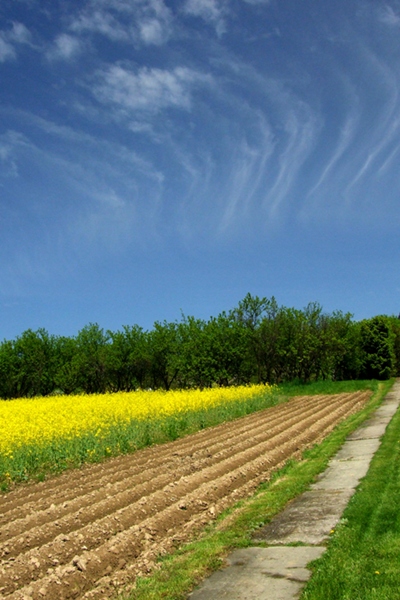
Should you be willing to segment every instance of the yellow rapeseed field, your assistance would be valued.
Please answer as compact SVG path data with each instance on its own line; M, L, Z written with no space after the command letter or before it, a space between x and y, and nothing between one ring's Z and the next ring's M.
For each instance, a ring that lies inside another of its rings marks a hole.
M142 391L89 395L57 396L29 399L20 399L0 402L0 453L4 456L10 456L17 449L25 445L44 446L55 440L71 440L91 431L101 439L110 429L135 421L156 420L173 415L178 415L186 412L204 410L223 404L246 400L273 390L271 386L255 385L226 388L215 388L203 390L157 391Z

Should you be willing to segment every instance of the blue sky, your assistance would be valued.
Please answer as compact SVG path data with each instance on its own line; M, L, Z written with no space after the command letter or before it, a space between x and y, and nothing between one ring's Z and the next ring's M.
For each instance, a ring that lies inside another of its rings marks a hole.
M356 319L400 312L400 2L396 0L176 0L1 0L0 13L0 339L17 337L24 329L45 327L50 333L72 335L91 321L114 331L129 323L151 328L155 320L180 320L181 312L204 319L234 307L247 294L277 298L277 303L302 309L310 300L320 302L325 310L351 312Z

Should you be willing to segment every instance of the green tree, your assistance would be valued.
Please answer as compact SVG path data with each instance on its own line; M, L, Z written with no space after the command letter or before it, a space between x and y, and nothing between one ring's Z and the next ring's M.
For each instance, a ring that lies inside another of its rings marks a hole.
M274 378L274 370L277 334L277 323L280 310L274 296L270 299L253 296L249 292L246 296L230 314L242 328L243 334L240 341L245 343L245 349L241 349L243 356L242 373L247 381L255 380L262 383L271 382Z
M389 324L387 316L377 316L368 320L364 320L361 324L361 346L363 354L363 376L368 379L388 379L394 374L395 370L394 336Z
M35 332L29 329L15 340L13 349L15 356L15 362L14 381L15 395L23 397L28 396L45 395L51 392L55 386L55 374L54 349L55 339L44 329L40 329Z
M108 356L110 345L110 336L97 324L89 324L79 331L76 340L76 351L71 362L71 371L75 374L77 386L87 393L102 393L106 391L109 383L108 372Z
M183 316L182 320L178 325L177 337L178 335L179 352L177 358L179 365L179 379L176 383L181 387L191 387L202 388L212 386L214 374L210 342L208 333L206 330L207 325L204 320Z
M344 314L340 311L334 312L330 320L326 343L327 349L322 374L324 378L329 378L335 380L346 380L357 379L360 375L362 368L363 359L362 354L360 332L360 323L352 321L352 316L350 313Z
M151 358L149 354L148 341L148 335L140 326L124 326L122 331L112 332L108 332L111 342L108 353L108 369L109 381L112 389L116 391L120 390L129 391L139 388L143 388L149 380L151 365Z
M58 390L66 394L70 394L78 391L81 385L81 376L79 366L79 362L76 358L78 351L76 337L61 336L57 338L55 345L55 361L56 365L55 384L55 390Z
M12 341L4 340L0 346L0 397L4 399L9 399L17 396L18 394L17 390L18 366L19 368L17 355L15 349L15 343Z
M235 385L243 383L245 379L245 374L244 370L247 347L246 331L240 323L230 315L223 312L216 318L211 318L208 322L205 328L205 333L210 361L210 371L212 375L212 382L222 386L231 385Z
M392 317L388 317L388 323L390 327L393 337L393 347L395 358L394 375L398 377L400 374L400 317L390 316Z
M156 388L161 387L168 391L175 381L179 379L179 370L180 366L179 353L179 347L178 324L164 321L163 323L157 322L154 325L154 329L148 334L148 348L150 363L150 372L152 383L152 387Z

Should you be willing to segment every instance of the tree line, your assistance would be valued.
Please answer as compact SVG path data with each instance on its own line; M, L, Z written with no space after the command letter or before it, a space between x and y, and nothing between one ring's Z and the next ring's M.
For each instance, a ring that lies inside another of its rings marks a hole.
M127 326L116 332L103 330L98 324L87 324L75 337L53 336L44 329L26 331L14 340L4 340L0 345L0 397L6 399L63 393L100 393L110 391L131 391L137 389L162 389L235 385L251 383L279 383L296 380L306 382L321 379L343 380L350 379L384 379L400 374L400 319L393 316L378 316L361 321L354 321L351 314L337 311L327 315L318 303L311 303L301 310L278 305L274 297L268 299L248 294L236 307L207 320L184 316L176 322L156 322L151 330L145 330L137 325Z

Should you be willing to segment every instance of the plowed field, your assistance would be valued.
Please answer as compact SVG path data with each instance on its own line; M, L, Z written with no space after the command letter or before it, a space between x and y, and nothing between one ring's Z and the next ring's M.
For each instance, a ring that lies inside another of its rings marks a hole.
M137 576L150 571L156 556L189 539L223 510L239 499L247 496L290 458L299 456L303 450L322 440L339 421L360 409L370 396L370 391L350 394L298 397L284 404L200 432L161 446L155 446L99 464L87 466L43 482L22 486L0 497L0 598L57 600L77 598L108 599L125 586L132 586Z

